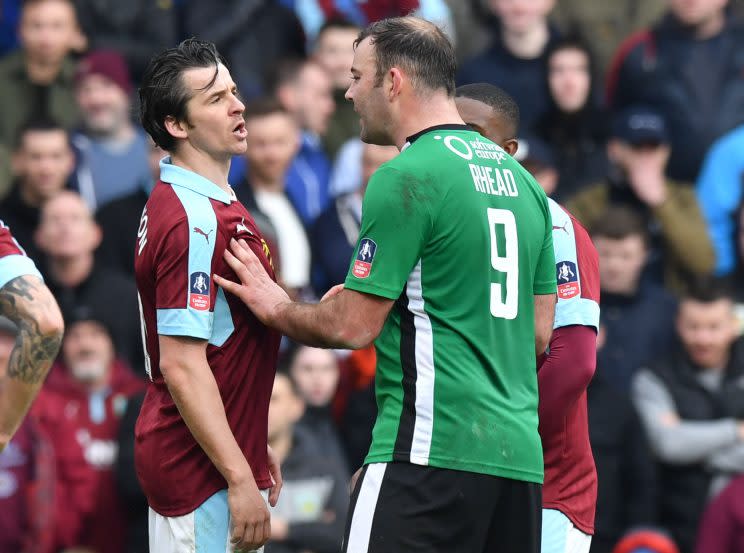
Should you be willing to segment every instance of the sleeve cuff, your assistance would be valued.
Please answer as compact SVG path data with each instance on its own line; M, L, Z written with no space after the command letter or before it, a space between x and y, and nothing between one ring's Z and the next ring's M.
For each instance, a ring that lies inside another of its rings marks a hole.
M0 258L0 288L4 287L10 281L21 276L34 276L42 280L42 277L31 258L20 254L14 254Z

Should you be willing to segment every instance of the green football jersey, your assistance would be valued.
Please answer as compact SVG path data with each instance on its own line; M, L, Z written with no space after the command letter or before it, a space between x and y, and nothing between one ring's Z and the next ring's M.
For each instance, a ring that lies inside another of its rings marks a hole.
M534 333L534 294L556 293L556 278L550 214L546 196L534 179L498 146L462 125L431 127L411 138L399 156L381 166L370 180L364 199L359 238L344 287L396 301L375 344L377 351L376 394L379 410L366 463L397 461L481 473L534 482L543 482L543 458L538 426L538 398Z

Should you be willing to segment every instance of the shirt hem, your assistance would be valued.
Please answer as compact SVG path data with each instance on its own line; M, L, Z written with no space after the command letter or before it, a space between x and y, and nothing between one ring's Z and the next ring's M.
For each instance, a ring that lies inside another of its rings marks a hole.
M579 530L585 534L592 536L595 533L594 524L587 524L580 519L570 508L563 503L558 501L548 501L543 503L543 509L554 509L559 511L568 518L571 523Z
M424 462L424 459L417 457L411 458L409 453L400 453L410 459L406 462L417 465L470 472L534 483L542 484L544 477L542 473L526 470L515 469L486 463L470 462L454 459L429 456L428 462ZM378 463L388 463L394 461L394 453L382 454L368 455L363 464Z

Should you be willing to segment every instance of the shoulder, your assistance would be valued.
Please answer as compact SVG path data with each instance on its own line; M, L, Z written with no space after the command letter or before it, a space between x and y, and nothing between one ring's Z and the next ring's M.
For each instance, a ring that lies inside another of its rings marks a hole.
M14 73L21 71L23 67L23 60L21 52L20 51L12 52L0 60L0 73L4 76L8 76Z

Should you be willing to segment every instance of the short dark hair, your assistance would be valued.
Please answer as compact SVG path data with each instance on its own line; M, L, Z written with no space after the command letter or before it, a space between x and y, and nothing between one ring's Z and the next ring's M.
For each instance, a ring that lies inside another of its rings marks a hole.
M512 127L514 136L516 135L520 120L520 113L519 108L515 100L501 88L488 83L474 83L460 86L456 89L455 96L469 98L483 103L489 106Z
M27 134L33 132L55 132L59 131L64 132L69 145L71 145L69 131L56 120L50 117L39 115L28 120L20 126L16 133L14 145L17 151L21 148Z
M686 300L690 300L702 303L712 303L723 299L733 301L733 297L732 284L729 278L706 275L699 275L689 279L686 288L681 297L682 301Z
M455 76L457 65L455 51L447 36L435 25L425 20L410 16L379 20L369 25L361 31L354 44L355 48L365 39L370 38L374 49L376 61L376 86L381 84L387 71L394 66L404 69L412 80L414 87L422 87L431 90L444 89L451 98L455 92Z
M182 76L183 72L189 69L211 67L215 68L214 77L204 89L211 87L217 78L219 64L226 64L213 43L189 37L176 47L167 49L151 59L142 79L142 84L139 90L141 124L156 144L166 151L172 151L176 144L175 139L165 128L165 118L171 116L180 121L188 122L187 103L192 95L185 85Z
M649 240L648 230L646 220L635 210L626 206L619 205L608 207L591 227L591 234L592 238L601 237L617 240L621 240L631 236L640 236L647 247Z
M291 57L281 59L271 68L266 75L267 89L272 94L276 94L279 88L285 85L296 82L300 74L307 63L316 63L303 58Z
M270 97L261 97L246 103L243 115L246 122L250 120L263 117L277 113L284 114L289 116L289 112L284 107L276 98Z

